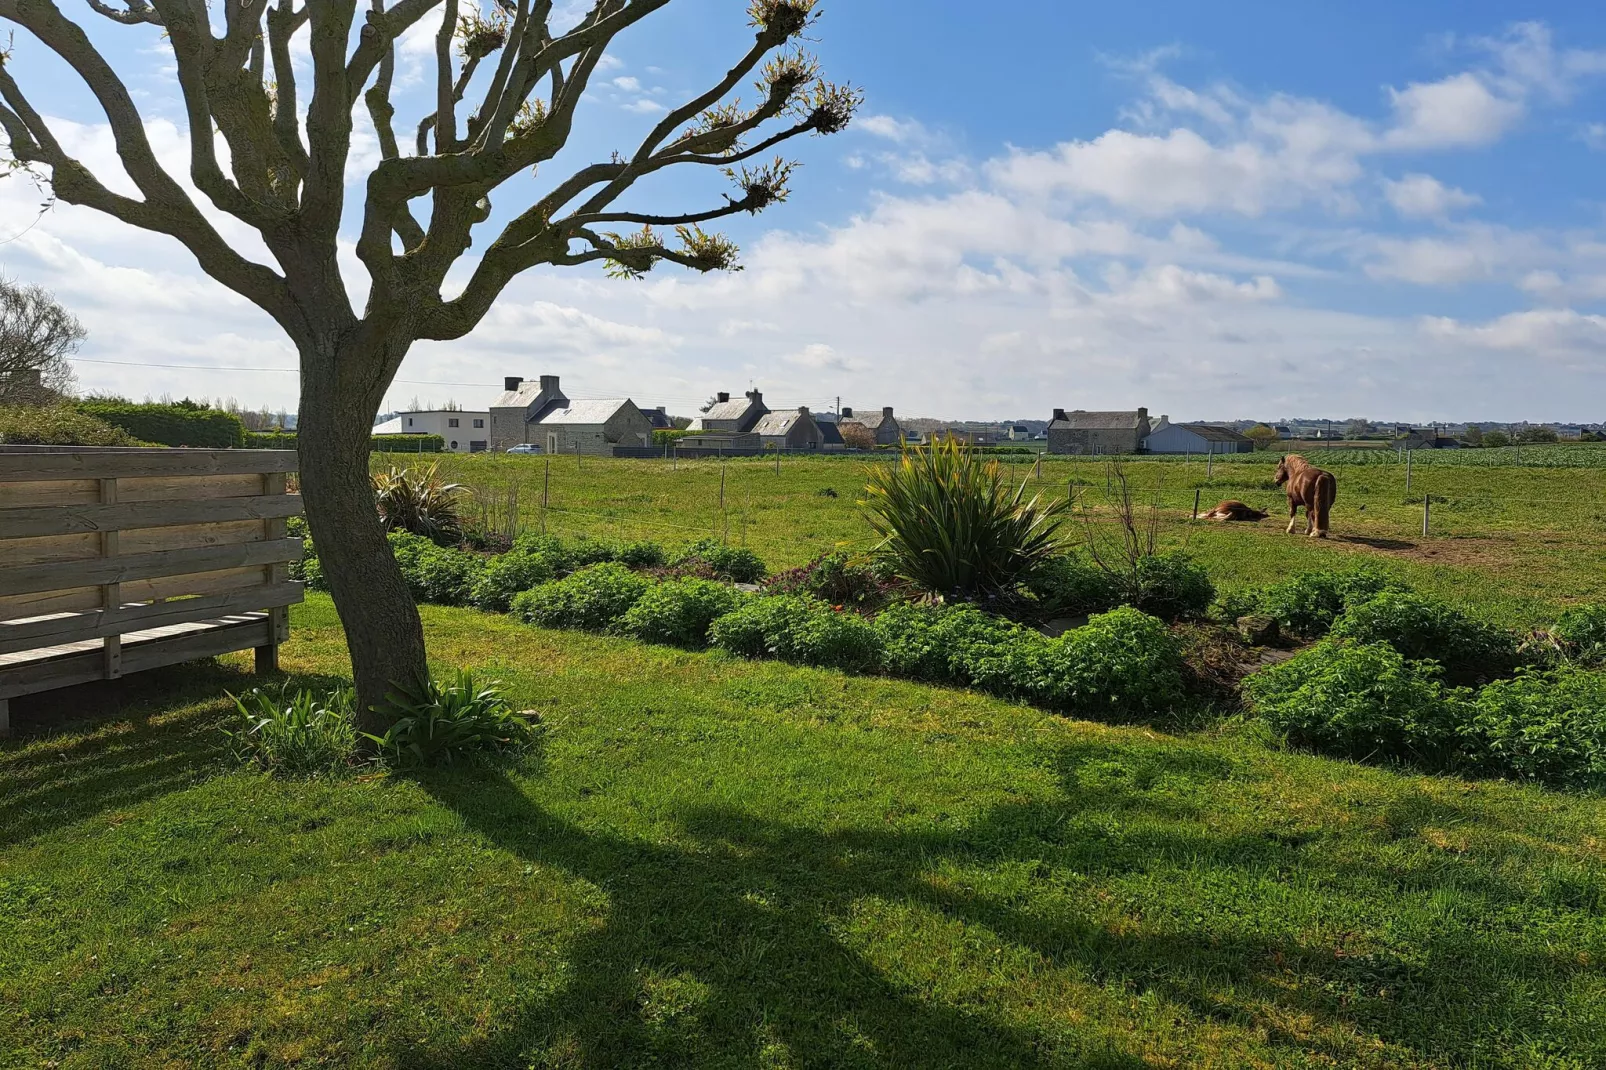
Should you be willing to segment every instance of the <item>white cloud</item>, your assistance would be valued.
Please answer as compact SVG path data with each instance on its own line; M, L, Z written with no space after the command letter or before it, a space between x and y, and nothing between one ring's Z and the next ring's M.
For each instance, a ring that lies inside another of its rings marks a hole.
M665 112L669 110L665 105L652 99L643 97L622 105L623 109L633 113L651 115Z
M1409 84L1405 90L1388 90L1396 121L1385 135L1384 142L1392 148L1418 150L1487 145L1498 140L1524 116L1525 108L1522 102L1497 95L1476 74L1464 72L1436 82Z
M642 87L640 81L636 78L632 76L621 76L613 79L611 84L615 87L626 92L640 92Z
M1597 150L1606 150L1606 123L1598 122L1591 122L1583 126L1579 134L1580 138L1591 148Z
M1454 211L1481 203L1482 198L1454 187L1448 187L1431 176L1419 173L1411 173L1398 180L1384 180L1385 197L1398 214L1406 218L1442 218Z
M1483 323L1467 324L1446 317L1430 317L1422 321L1422 332L1436 340L1500 351L1519 352L1539 357L1549 354L1592 357L1606 360L1606 316L1583 314L1569 308L1527 310L1507 314Z

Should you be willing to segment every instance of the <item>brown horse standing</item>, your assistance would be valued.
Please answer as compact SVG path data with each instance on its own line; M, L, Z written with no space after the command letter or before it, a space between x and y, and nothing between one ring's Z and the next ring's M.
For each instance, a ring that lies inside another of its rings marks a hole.
M1336 478L1331 473L1313 466L1297 455L1285 455L1276 469L1275 484L1284 487L1289 505L1290 517L1287 532L1294 533L1299 506L1305 506L1307 519L1306 536L1326 538L1329 530L1330 509L1336 498Z

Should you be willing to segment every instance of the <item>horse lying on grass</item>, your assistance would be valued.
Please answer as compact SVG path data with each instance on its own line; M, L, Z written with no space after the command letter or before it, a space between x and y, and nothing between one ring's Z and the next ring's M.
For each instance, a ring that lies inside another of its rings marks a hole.
M1286 455L1281 460L1275 472L1275 484L1284 487L1288 502L1290 519L1286 532L1294 533L1299 506L1305 506L1307 519L1306 536L1324 538L1329 534L1330 509L1336 498L1336 477L1331 473L1313 466L1298 455Z
M1206 513L1202 515L1202 519L1227 522L1236 521L1247 521L1252 522L1264 519L1269 515L1267 512L1256 509L1241 501L1235 500L1223 500Z

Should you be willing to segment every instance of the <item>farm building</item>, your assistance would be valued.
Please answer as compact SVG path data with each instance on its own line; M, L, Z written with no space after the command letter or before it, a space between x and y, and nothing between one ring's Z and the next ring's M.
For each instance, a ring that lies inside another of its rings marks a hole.
M753 425L752 432L760 437L765 448L795 450L818 450L823 448L823 439L820 427L812 417L807 407L799 407L796 411L766 413Z
M505 379L505 392L490 409L492 448L502 450L523 443L537 444L550 453L574 453L611 454L614 446L648 446L651 441L652 423L629 398L571 401L560 389L558 375L544 375L534 384L515 376Z
M1150 432L1147 408L1140 408L1130 411L1095 411L1055 409L1047 430L1048 452L1055 454L1119 454L1138 453Z
M893 414L893 407L888 406L881 409L879 413L856 415L852 408L843 408L840 419L841 423L857 423L870 431L877 445L897 445L903 440L902 430Z
M817 418L816 423L821 433L822 449L830 451L846 450L846 445L842 437L836 419L822 420Z
M1439 435L1437 429L1413 430L1396 440L1397 447L1409 450L1440 449L1458 449L1463 444L1456 438Z
M770 411L763 401L761 391L749 390L741 400L733 400L730 393L722 391L716 394L714 401L690 425L689 430L701 432L751 432L758 421Z
M1145 447L1150 454L1216 454L1253 452L1253 441L1230 427L1198 423L1178 424L1170 423L1168 417L1162 416L1145 440Z
M486 411L439 410L401 412L372 429L372 434L409 434L440 435L447 451L458 453L480 452L489 448L490 413Z

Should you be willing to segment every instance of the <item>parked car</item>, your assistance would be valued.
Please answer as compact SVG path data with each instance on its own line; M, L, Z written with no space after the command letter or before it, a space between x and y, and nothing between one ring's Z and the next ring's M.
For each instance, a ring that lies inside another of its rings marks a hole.
M536 444L528 443L513 446L507 449L506 453L513 454L540 454L543 452L542 447Z

